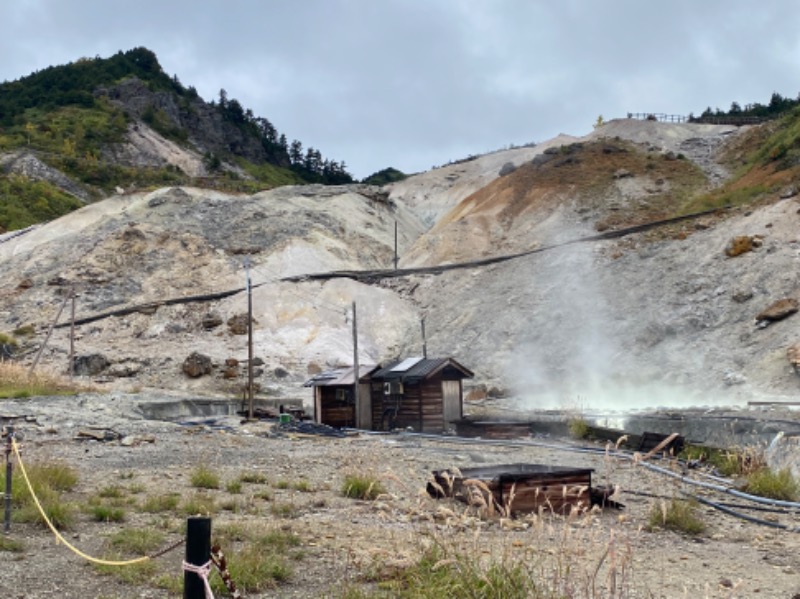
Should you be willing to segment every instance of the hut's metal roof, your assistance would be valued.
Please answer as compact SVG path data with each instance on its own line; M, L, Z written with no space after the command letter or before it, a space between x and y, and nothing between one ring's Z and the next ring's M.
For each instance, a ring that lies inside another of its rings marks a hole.
M355 380L354 373L354 366L346 367L329 370L316 375L304 383L304 387L327 386L340 386L353 385ZM379 367L375 365L366 364L368 365L359 365L359 380L370 374Z
M409 358L404 360L398 360L372 373L371 378L375 380L382 380L386 381L397 380L407 382L418 382L448 367L454 368L462 374L462 378L472 378L475 374L451 358L433 358L429 359L417 358Z

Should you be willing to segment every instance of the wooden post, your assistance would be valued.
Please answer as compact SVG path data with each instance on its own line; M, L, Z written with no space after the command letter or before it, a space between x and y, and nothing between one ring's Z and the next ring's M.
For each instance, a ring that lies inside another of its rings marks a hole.
M48 330L46 337L41 346L29 370L29 375L32 374L40 359L43 352L58 321L70 295L65 295L64 299L53 322L51 324Z
M207 517L188 517L187 524L185 562L193 566L201 567L209 562L211 551L211 519ZM184 570L184 599L206 599L206 592L203 579L197 573Z
M395 220L394 225L394 269L397 270L398 266L398 227L397 220Z
M425 320L423 317L420 322L421 322L422 343L423 343L422 350L423 348L423 358L427 360L427 346L425 328Z
M12 486L12 480L13 468L11 458L13 438L14 436L14 427L9 425L6 429L7 438L6 453L5 493L4 526L4 533L8 534L10 532L11 512Z
M354 376L354 408L356 420L356 426L358 426L358 415L360 412L359 389L359 364L358 357L357 324L356 303L354 300L352 304L353 316L353 328Z
M248 303L248 384L247 388L248 406L248 419L253 421L254 415L253 373L253 358L252 311L252 290L250 276L250 260L248 256L245 260L247 282L246 283Z
M75 336L75 309L76 301L74 285L71 289L71 315L70 338L69 368L69 375L71 379L74 377L74 366L75 346L74 342Z

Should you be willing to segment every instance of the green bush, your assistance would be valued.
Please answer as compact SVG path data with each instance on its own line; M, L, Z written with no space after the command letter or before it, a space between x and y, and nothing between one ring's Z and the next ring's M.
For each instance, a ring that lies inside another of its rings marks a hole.
M568 422L568 428L570 436L571 437L578 440L585 439L589 436L589 425L587 421L579 417L577 418L571 418Z
M747 477L746 492L751 494L769 498L787 501L797 501L800 494L800 487L788 468L775 472L768 468L764 467L754 472Z

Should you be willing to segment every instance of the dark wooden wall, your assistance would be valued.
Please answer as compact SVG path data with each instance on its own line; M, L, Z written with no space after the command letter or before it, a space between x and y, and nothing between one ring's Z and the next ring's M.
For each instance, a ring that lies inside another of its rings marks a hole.
M337 387L331 386L317 387L321 393L321 423L336 427L356 427L355 411L355 407L351 401L344 402L337 400L336 395ZM352 396L352 390L348 387L341 387L348 389L348 397Z
M441 377L433 377L418 384L404 384L404 393L400 398L399 406L394 423L395 428L406 428L410 427L419 432L439 433L445 430ZM397 396L387 396L383 394L383 382L372 384L372 421L374 430L383 430L389 426L386 416L387 410L393 414L398 400Z

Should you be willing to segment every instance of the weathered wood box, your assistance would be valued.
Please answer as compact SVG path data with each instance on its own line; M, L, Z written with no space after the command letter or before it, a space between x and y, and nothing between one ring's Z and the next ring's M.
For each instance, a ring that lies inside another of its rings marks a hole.
M550 511L560 514L568 514L576 510L587 510L593 503L612 504L607 501L608 493L603 489L592 490L591 479L593 469L530 464L510 464L462 469L457 471L444 470L432 472L436 484L428 483L427 492L434 498L452 497L472 505L480 502L475 493L482 493L486 501L486 490L490 491L496 506L512 513Z

